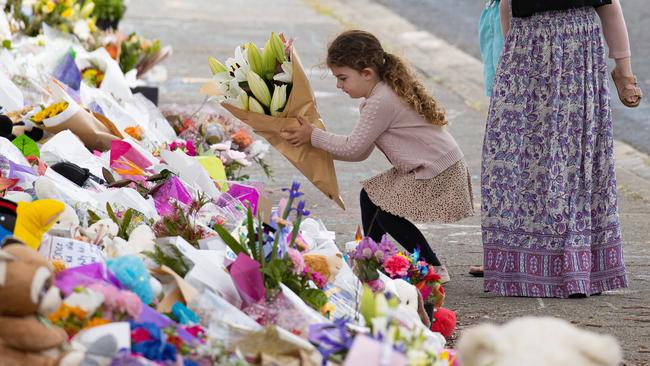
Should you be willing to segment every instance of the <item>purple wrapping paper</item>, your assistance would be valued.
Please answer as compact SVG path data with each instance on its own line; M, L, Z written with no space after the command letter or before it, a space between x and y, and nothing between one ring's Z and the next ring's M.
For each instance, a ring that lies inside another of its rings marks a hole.
M241 201L245 208L246 206L247 208L246 201L250 202L251 208L254 215L258 214L257 213L257 206L259 198L259 194L258 190L251 186L243 185L236 183L231 183L229 189L227 193L233 197Z
M107 282L114 285L120 289L124 289L121 284L109 271L103 263L93 263L87 265L70 268L57 273L55 279L55 284L66 296L73 292L74 288L78 286L83 286L98 282Z
M177 177L173 176L156 191L153 196L156 209L159 215L164 216L170 215L174 212L174 208L172 204L172 199L186 205L192 204L192 197L180 180Z
M189 344L191 344L196 341L197 341L195 337L180 326L175 322L167 317L159 313L151 307L144 305L141 312L137 322L142 323L152 323L156 325L161 328L165 328L170 326L174 326L177 331L177 335L184 341Z
M80 90L81 77L81 73L76 64L73 56L71 52L67 52L63 58L59 63L55 69L54 73L54 77L70 88L76 91Z

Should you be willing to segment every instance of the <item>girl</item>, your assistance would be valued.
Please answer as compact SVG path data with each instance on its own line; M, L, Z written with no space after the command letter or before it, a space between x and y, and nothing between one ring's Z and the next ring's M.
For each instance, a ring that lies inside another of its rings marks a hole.
M554 10L560 10L581 7L588 5L594 6L601 21L603 31L609 50L609 57L615 60L616 66L611 74L617 90L619 98L624 105L631 108L637 107L640 103L642 98L642 92L633 73L631 63L631 54L627 29L619 0L546 0L542 1L520 0L512 0L512 15L519 18L532 16L535 12ZM502 1L500 6L503 34L507 35L510 24L511 15L509 1Z
M354 30L342 33L328 46L327 65L337 79L337 87L353 98L365 98L360 107L360 119L349 136L337 135L314 128L302 119L300 128L284 130L286 140L297 146L307 143L331 153L335 159L345 161L361 161L367 159L376 145L392 164L393 168L362 183L360 202L364 232L377 242L385 232L389 234L410 252L420 247L422 257L437 269L444 283L449 280L448 273L422 234L412 222L452 222L473 215L472 193L469 173L460 148L445 127L446 122L444 113L403 61L396 56L385 51L376 37L366 31Z
M600 30L593 5L562 10L540 11L525 17L514 17L510 20L504 50L498 66L489 111L483 147L482 176L482 227L484 251L485 290L504 296L555 297L583 297L628 286L622 250L621 231L617 209L617 194L613 152L613 127L609 92L607 86L607 68ZM550 1L512 0L513 15L520 5L548 5ZM502 18L510 19L509 0L501 0L508 12L501 12Z

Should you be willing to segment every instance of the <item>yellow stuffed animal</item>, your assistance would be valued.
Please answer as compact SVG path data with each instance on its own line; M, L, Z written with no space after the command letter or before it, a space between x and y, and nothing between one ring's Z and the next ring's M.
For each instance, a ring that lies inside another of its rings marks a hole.
M305 263L311 271L317 272L327 279L328 283L334 282L343 265L343 259L341 254L339 253L330 256L326 256L321 254L307 254L303 256Z

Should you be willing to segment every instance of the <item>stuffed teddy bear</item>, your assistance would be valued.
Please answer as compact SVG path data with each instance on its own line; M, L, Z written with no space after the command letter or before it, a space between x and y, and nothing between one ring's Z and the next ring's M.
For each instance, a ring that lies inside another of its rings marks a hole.
M510 321L503 325L483 324L467 330L462 334L457 347L459 364L466 366L481 366L488 365L511 366L544 366L567 365L596 366L617 366L622 363L622 352L617 340L611 336L582 330L562 319L550 317L524 317Z
M341 253L338 253L328 256L320 254L307 254L303 256L305 263L309 268L311 270L319 273L326 278L328 283L333 283L341 269L343 264L343 259Z
M78 365L83 358L83 354L62 352L58 349L67 343L67 335L63 329L44 322L43 316L57 309L61 302L59 290L52 285L53 276L45 259L37 252L12 238L8 238L0 251L0 321L0 366L21 366Z

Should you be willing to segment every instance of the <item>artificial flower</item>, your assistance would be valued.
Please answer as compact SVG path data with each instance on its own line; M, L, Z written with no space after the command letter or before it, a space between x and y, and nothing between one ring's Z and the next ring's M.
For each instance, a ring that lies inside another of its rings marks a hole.
M410 267L410 263L406 257L398 255L396 255L386 259L383 264L384 269L388 274L392 278L401 278L407 275Z

